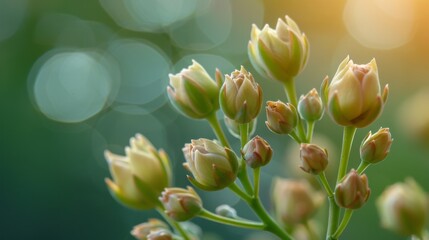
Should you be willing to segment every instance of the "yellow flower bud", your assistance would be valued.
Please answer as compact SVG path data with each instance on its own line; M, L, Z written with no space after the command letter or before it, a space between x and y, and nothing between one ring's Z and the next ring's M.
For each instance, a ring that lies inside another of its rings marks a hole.
M284 82L291 81L292 78L300 73L306 65L309 53L309 44L306 35L302 33L297 25L290 17L286 16L284 20L279 18L275 29L270 28L267 24L261 31L256 25L252 25L251 38L248 45L248 53L250 61L255 68L262 76L279 81Z
M186 221L196 216L202 209L202 201L198 194L194 190L194 189L188 186L188 189L178 188L166 188L162 193L160 199L165 209L166 214L173 219L177 221Z
M298 119L297 112L295 108L292 104L288 103L284 103L279 100L277 102L269 101L267 102L266 111L267 120L265 123L269 130L275 133L280 134L287 134L291 133L296 126Z
M304 223L314 215L319 207L322 205L324 198L323 194L312 189L309 183L305 181L296 181L278 178L274 180L272 196L275 214L279 221L283 223L286 226L293 226L297 224Z
M142 223L138 225L135 226L131 232L131 236L132 234L136 239L141 240L145 240L149 239L147 237L151 232L161 230L166 230L169 228L167 224L157 219L149 219L148 222Z
M239 165L237 157L231 149L221 146L214 141L202 138L197 140L192 140L191 144L185 144L185 147L182 149L187 163L183 164L185 168L193 174L193 177L188 176L188 179L196 186L205 190L219 190L224 188L234 182L237 176Z
M344 208L353 209L357 209L361 207L366 203L368 199L370 194L370 190L368 186L368 180L365 174L359 175L353 168L345 177L336 187L335 192L335 199L338 205Z
M374 134L371 133L371 130L362 142L360 149L360 156L362 161L369 163L377 163L385 159L390 150L391 145L393 140L390 133L389 128L382 128Z
M113 180L106 179L106 183L110 191L120 202L129 207L137 209L149 209L154 208L157 202L157 198L164 188L170 184L171 178L171 167L167 154L162 150L157 151L149 141L143 136L139 134L130 139L130 147L126 147L126 156L122 156L114 154L109 151L105 151L105 156L110 168Z
M221 83L219 77L216 82L213 80L202 66L193 59L193 64L186 69L184 69L179 73L175 75L171 74L169 75L170 81L170 86L167 87L168 94L171 102L176 108L181 113L188 117L198 119L206 118L215 112L219 109L219 91Z
M404 183L397 183L388 187L377 200L376 204L380 215L382 226L388 229L403 235L420 235L424 229L427 220L428 208L428 200L426 195L424 192L413 179L406 179Z
M342 126L351 126L361 128L367 126L377 119L380 114L387 99L388 93L388 87L386 85L382 94L380 92L380 85L377 65L374 58L367 64L362 65L354 64L352 60L347 56L338 67L338 69L329 86L327 77L322 85L325 101L328 111L330 115L336 123Z
M240 70L241 71L236 70L229 75L226 75L224 83L220 91L220 105L225 115L229 118L241 124L250 122L257 117L260 111L262 103L262 89L255 81L251 73L247 72L243 65Z

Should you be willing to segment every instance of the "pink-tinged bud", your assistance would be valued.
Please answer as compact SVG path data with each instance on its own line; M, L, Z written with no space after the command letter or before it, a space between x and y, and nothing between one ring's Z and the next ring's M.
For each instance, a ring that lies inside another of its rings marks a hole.
M313 122L319 120L323 115L324 110L322 101L316 89L313 88L313 89L304 96L301 96L299 101L298 104L298 111L302 119L303 119L309 122Z
M304 181L296 181L278 178L274 180L272 195L274 210L277 219L286 226L293 226L297 224L304 223L314 215L319 207L322 205L324 198L323 194L312 189L309 183Z
M202 209L202 201L198 194L192 188L188 186L187 189L179 188L166 188L162 193L160 199L165 209L166 214L173 219L177 221L186 221L196 216Z
M360 156L362 161L369 163L377 163L385 159L389 152L393 140L390 133L389 128L382 128L374 134L371 133L371 130L362 142L360 149Z
M231 134L232 135L237 138L240 139L240 123L237 122L225 116L224 118L225 124ZM249 131L248 136L250 137L255 133L257 121L257 118L254 118L249 124Z
M220 105L222 110L227 117L241 124L250 122L258 116L262 105L262 89L255 81L251 73L247 72L243 65L240 70L241 71L236 70L229 75L225 75L225 81L220 91Z
M135 226L131 232L131 236L132 234L136 239L141 240L148 240L147 236L152 232L154 231L163 230L168 230L168 225L162 221L161 221L157 219L149 219L148 222L142 223L138 225Z
M287 15L284 20L279 18L275 29L270 28L267 24L261 31L256 25L252 25L251 38L248 45L248 53L250 61L255 68L262 76L279 81L284 82L290 81L303 70L307 62L309 51L309 44L306 36L300 30L297 24L290 18Z
M173 234L169 231L165 229L161 229L159 230L153 231L147 236L147 240L173 240Z
M370 190L368 186L368 180L365 174L359 175L353 168L345 177L336 187L335 192L335 199L338 205L344 208L351 209L357 209L361 207L366 203L368 199L370 194Z
M266 125L270 131L279 134L287 134L291 133L296 126L298 121L298 118L296 108L292 104L288 103L284 103L279 100L277 102L269 101L267 103L266 110L266 114L267 118Z
M138 209L153 209L158 201L157 198L164 188L170 185L171 179L171 167L167 154L162 150L157 151L149 141L143 136L138 134L130 140L130 146L125 148L126 156L122 156L114 154L109 151L105 150L105 157L108 163L113 179L106 179L106 183L113 196L121 203L128 207Z
M192 140L191 144L185 144L185 147L182 149L187 163L183 164L185 168L193 174L193 177L189 176L187 177L196 187L206 190L219 190L225 188L235 181L238 172L239 164L237 157L231 149L221 146L217 142L202 138L197 140Z
M382 226L388 229L403 235L420 235L424 229L427 220L428 208L428 199L426 194L421 188L413 179L409 178L403 183L397 183L390 186L385 190L377 200L376 203L381 220Z
M219 78L217 76L217 82L214 81L200 64L193 60L193 64L179 73L175 75L171 74L169 75L170 81L170 86L167 87L168 94L171 102L178 111L189 118L200 119L206 118L211 115L219 109L219 91L221 83Z
M337 71L328 87L328 81L327 77L322 85L322 91L324 95L324 101L327 106L328 111L333 120L338 124L342 126L351 126L359 128L365 127L375 121L381 113L388 96L388 85L385 86L383 93L380 92L380 84L377 65L375 59L372 59L370 63L362 65L354 64L352 60L347 56L339 66Z
M242 150L242 153L247 165L248 165L252 168L257 168L263 166L264 166L269 163L272 157L272 149L268 142L262 138L258 136L256 136L248 142L245 145Z
M327 150L322 148L317 145L313 144L308 144L302 143L304 144L301 144L300 152L301 164L300 168L305 172L317 175L325 170L328 164L328 154Z

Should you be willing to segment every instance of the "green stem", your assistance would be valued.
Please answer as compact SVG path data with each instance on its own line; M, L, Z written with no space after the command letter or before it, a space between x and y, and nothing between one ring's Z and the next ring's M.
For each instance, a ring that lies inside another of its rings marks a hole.
M254 197L259 196L260 179L260 169L261 171L260 167L258 167L253 169L254 177Z
M343 135L343 139L341 155L339 169L338 168L337 184L339 183L346 174L351 149L356 129L357 128L348 126L344 128Z
M326 192L329 198L334 197L334 194L330 186L326 177L325 172L322 172L318 174L319 181L320 181Z
M347 226L352 216L353 212L354 211L350 209L346 209L348 210L345 210L343 218L338 228L334 234L333 234L332 238L334 239L338 239L343 232Z
M244 157L242 154L241 161L241 169L239 170L238 177L248 195L253 195L253 189L251 184L249 178L247 171L247 165L245 161ZM245 145L248 141L248 133L249 125L250 124L247 123L243 124L239 124L240 131L241 149L242 150Z
M299 137L296 133L295 131L291 131L293 132L289 133L289 135L293 140L299 144L302 143L301 139Z
M183 237L183 240L191 240L191 239L188 235L188 234L182 227L178 222L172 219L166 214L165 213L163 208L157 208L157 210L162 216L170 225L171 226Z
M314 130L315 125L315 121L311 121L307 122L307 130L306 143L311 143Z
M264 223L251 221L247 220L239 220L231 218L224 217L213 213L208 211L204 209L200 212L199 217L207 219L212 221L229 225L237 227L253 229L262 230L266 227Z
M296 94L295 82L293 78L292 78L285 81L284 86L288 100L296 109L298 105L297 95ZM298 134L299 136L302 141L301 142L305 141L306 137L306 136L302 122L302 120L299 116L298 119L298 124L297 122Z
M231 188L229 189L232 191L237 194L240 198L247 202L250 202L252 198L252 197L245 192L241 190L241 188L235 183L233 183L227 187Z
M329 200L329 209L328 228L326 238L328 240L332 240L333 238L331 237L334 233L338 225L339 219L339 215L340 211L339 207L336 203L334 197L334 195L333 195L328 198Z
M357 171L359 175L363 173L371 164L371 163L363 161L361 161L361 162L356 171Z
M216 112L214 112L214 113L207 117L207 121L208 121L215 134L217 138L222 144L222 145L231 149L231 147L221 127L216 115Z

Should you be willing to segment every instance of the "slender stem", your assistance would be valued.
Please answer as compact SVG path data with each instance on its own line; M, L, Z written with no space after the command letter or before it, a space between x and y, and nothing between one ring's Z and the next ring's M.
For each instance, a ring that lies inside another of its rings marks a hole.
M334 195L333 191L330 186L326 177L325 172L322 172L318 174L319 181L320 181L325 190L328 195L329 198L333 197Z
M312 138L314 130L315 125L315 121L311 121L307 122L307 131L306 142L309 143L312 141Z
M231 149L231 147L224 133L216 116L216 112L214 112L214 113L207 117L207 121L208 121L215 134L217 138L222 144L222 145Z
M299 144L302 143L301 139L299 137L296 133L295 131L291 131L293 132L289 133L289 135L293 140Z
M333 234L332 238L334 239L338 239L345 229L347 227L348 223L352 216L353 212L354 211L350 209L346 209L348 210L345 210L343 218L338 228L334 234Z
M361 162L357 169L358 174L362 174L371 164L371 163L363 161L361 161Z
M241 198L247 202L250 202L252 198L252 197L245 192L241 190L241 188L235 183L233 183L227 187L231 188L229 189L235 193Z
M292 78L285 81L284 86L288 100L296 109L298 104L297 98L295 84L295 82L293 78ZM300 142L303 142L306 138L306 136L302 122L302 120L299 116L298 119L298 124L297 122L298 134L299 136L302 141Z
M253 169L254 177L254 197L259 196L260 179L260 169L261 171L260 167L258 167Z
M338 170L337 183L338 184L346 174L347 170L347 167L349 159L351 149L356 129L357 128L348 126L344 127L343 136L342 149L339 168Z
M188 235L188 234L182 227L178 222L172 219L166 214L165 213L163 208L157 208L157 210L162 216L176 231L180 233L184 240L191 240L191 239Z
M204 209L200 212L199 217L207 219L212 221L229 225L244 228L248 228L253 229L262 230L266 227L264 223L251 221L247 220L240 220L221 216L208 211Z
M253 195L253 189L251 184L249 178L247 171L247 165L245 161L244 157L242 154L241 163L241 168L238 174L238 177L248 195ZM239 124L240 132L241 148L242 150L244 146L248 141L248 135L249 125L250 124L247 123L243 124Z
M338 205L336 203L333 195L327 199L329 199L329 211L328 224L328 228L326 238L328 240L332 240L331 236L333 235L338 225L339 217L340 210Z

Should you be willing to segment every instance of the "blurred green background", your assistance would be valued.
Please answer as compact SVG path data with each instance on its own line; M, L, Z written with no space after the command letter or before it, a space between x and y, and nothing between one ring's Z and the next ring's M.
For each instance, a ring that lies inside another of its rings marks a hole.
M124 0L76 1L54 0L0 0L0 104L2 112L0 120L0 239L132 239L129 232L134 225L156 216L155 212L137 212L120 206L108 193L103 179L110 176L103 155L104 148L121 154L130 137L138 132L147 136L155 146L165 149L171 157L175 173L175 186L187 186L181 148L194 137L215 137L205 122L188 120L174 111L168 101L165 90L169 73L176 73L191 64L191 59L197 60L213 75L216 66L225 74L243 65L253 72L247 57L247 44L252 23L261 28L266 23L273 27L278 19L288 15L294 19L309 38L311 52L307 67L296 80L299 94L305 93L314 87L318 88L325 75L333 76L339 63L348 54L358 63L368 63L374 56L377 60L382 85L389 83L391 94L383 115L370 127L358 130L352 154L351 166L357 167L359 142L369 130L376 131L380 127L390 127L395 140L388 160L367 170L372 191L369 202L355 214L342 239L405 239L381 229L373 202L386 186L411 176L429 192L428 170L429 98L429 31L429 2L424 0L302 0L174 0ZM273 175L291 177L297 168L296 150L292 152L294 144L288 137L272 135L264 126L265 116L260 114L257 133L270 141L275 151L274 160L262 172L262 198L269 206L269 189ZM317 126L316 130L330 151L330 157L339 156L341 129L326 116ZM200 191L207 209L212 210L221 203L233 204L242 216L253 217L243 204L237 204L238 199L227 191L206 194ZM248 232L199 220L194 220L214 239L245 239ZM265 100L286 99L280 84L260 78L255 72L256 79L263 87ZM220 231L224 238L215 238ZM415 93L420 97L413 101ZM234 148L240 144L234 140Z

